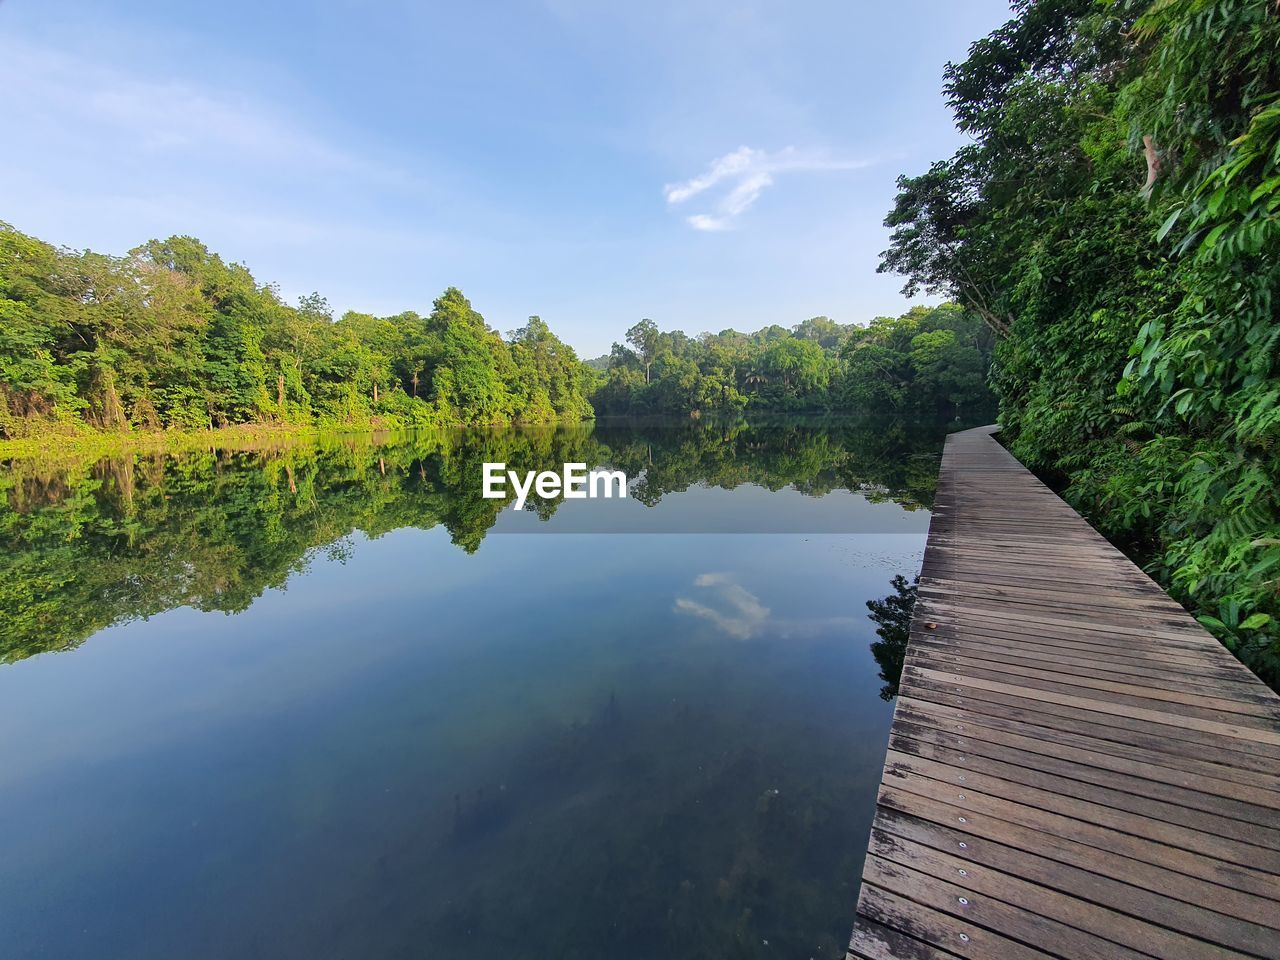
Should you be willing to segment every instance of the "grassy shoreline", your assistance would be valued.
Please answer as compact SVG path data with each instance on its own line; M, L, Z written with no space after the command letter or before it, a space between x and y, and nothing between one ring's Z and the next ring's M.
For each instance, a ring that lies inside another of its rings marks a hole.
M323 427L299 424L241 424L226 427L195 431L174 430L119 433L83 432L14 439L0 439L0 460L12 461L56 457L93 457L137 453L179 453L233 448L246 450L305 440L326 434L384 432L379 428L367 425L347 428Z

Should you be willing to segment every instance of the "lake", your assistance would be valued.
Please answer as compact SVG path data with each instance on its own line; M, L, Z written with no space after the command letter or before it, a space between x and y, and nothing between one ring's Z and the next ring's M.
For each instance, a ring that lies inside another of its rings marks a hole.
M881 421L774 420L746 423L629 423L285 442L264 449L7 464L0 476L0 956L7 958L779 958L844 956L890 721L895 666L865 604L892 593L891 578L918 572L945 426ZM481 463L556 470L567 460L623 468L632 482L628 500L538 501L519 514L481 496Z

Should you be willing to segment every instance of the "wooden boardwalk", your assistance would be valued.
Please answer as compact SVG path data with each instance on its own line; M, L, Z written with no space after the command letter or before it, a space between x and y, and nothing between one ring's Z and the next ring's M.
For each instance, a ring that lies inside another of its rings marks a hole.
M1022 466L983 427L948 438L849 954L853 958L1117 958L1280 957L1280 701L1155 584Z

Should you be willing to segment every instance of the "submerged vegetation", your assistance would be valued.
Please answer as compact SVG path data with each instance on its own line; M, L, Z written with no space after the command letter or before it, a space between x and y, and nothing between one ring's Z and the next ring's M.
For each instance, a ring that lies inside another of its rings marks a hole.
M1266 0L1017 0L1014 20L971 47L969 58L946 69L946 93L959 127L972 141L922 175L904 178L888 224L895 231L881 268L907 276L907 289L945 294L983 318L998 339L992 376L1006 441L1021 460L1053 481L1107 536L1125 548L1266 682L1280 684L1280 321L1280 8Z

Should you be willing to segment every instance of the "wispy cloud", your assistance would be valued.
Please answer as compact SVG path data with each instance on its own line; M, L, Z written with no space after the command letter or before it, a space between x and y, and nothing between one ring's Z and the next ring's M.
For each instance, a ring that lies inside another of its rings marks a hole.
M0 39L0 56L19 80L0 88L0 106L19 129L66 141L76 156L102 162L124 154L131 163L176 163L196 159L222 167L251 167L255 172L285 170L295 177L299 170L403 184L409 179L400 171L356 154L305 127L281 107L243 93L201 87L171 76L151 77L105 61L94 62L39 44L8 38Z
M726 230L754 204L764 189L774 184L776 175L789 173L834 171L859 169L872 165L870 160L837 158L820 151L802 151L792 146L773 153L744 146L713 161L705 172L684 182L664 186L664 192L668 206L675 206L723 185L730 185L714 206L713 212L692 214L685 219L696 229L706 231Z

